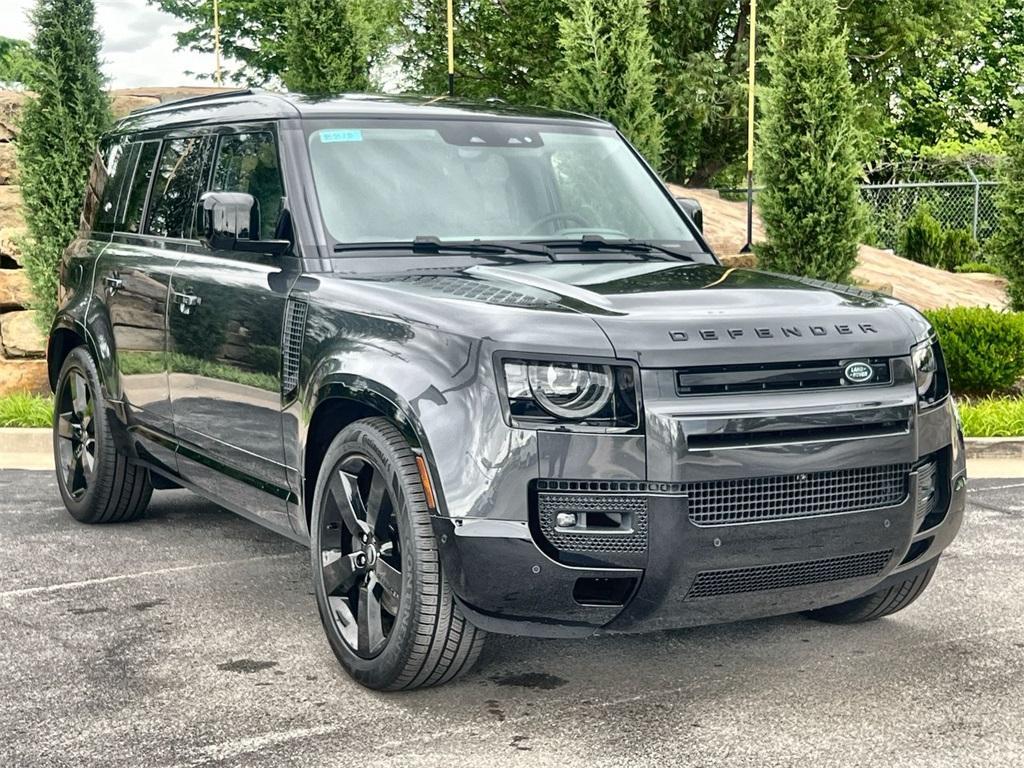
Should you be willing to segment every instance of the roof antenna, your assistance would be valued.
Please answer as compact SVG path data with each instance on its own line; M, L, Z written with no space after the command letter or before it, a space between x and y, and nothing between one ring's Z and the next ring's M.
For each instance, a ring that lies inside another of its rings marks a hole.
M447 0L447 29L448 83L449 97L455 97L455 80L454 57L454 12L453 8L454 0Z

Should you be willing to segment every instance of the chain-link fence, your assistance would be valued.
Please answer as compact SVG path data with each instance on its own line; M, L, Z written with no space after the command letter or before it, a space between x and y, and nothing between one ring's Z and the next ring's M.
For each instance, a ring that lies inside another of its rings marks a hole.
M996 205L998 182L974 180L962 182L907 182L888 184L869 184L861 186L862 195L872 214L869 221L876 245L883 248L897 249L905 223L919 207L925 206L945 229L969 230L983 251L987 242L996 232L998 225Z

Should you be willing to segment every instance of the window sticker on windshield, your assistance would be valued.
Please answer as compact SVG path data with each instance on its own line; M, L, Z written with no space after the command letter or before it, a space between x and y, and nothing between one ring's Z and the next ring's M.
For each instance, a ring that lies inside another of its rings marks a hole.
M352 142L357 142L362 141L362 134L361 130L355 129L339 129L337 130L324 130L319 132L320 139L321 143Z

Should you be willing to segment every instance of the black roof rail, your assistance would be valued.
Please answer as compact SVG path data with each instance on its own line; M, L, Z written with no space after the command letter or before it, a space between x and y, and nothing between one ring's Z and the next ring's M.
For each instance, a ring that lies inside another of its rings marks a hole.
M128 114L133 115L159 110L163 108L172 106L177 107L182 105L220 98L244 96L250 96L255 95L256 90L249 88L236 89L220 91L173 99L166 101L162 101L154 105L142 107L133 110Z

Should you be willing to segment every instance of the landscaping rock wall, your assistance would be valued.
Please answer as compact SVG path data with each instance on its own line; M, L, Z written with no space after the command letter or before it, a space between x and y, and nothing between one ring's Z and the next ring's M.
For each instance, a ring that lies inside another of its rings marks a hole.
M19 243L26 233L19 186L16 152L19 113L27 98L24 93L0 90L0 395L16 392L47 392L49 388L45 358L46 340L36 326L27 277L23 269ZM110 95L113 115L120 118L133 110L176 98L213 92L219 89L203 88L143 88L112 91Z

